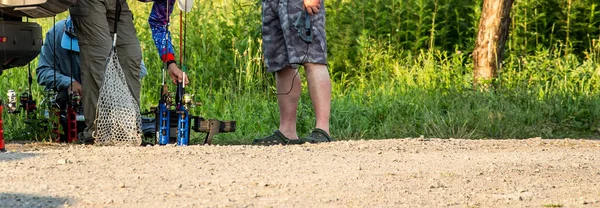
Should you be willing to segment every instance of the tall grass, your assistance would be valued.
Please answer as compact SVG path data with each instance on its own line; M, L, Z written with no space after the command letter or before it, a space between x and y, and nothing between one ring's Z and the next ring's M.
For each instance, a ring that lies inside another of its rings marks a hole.
M600 5L592 0L571 1L567 0L516 1L512 13L511 31L507 45L506 57L495 83L495 90L486 92L474 91L471 86L473 78L471 52L473 48L481 11L482 0L381 0L363 1L327 0L326 5L329 66L333 81L331 129L334 137L341 139L362 139L424 136L446 138L523 138L539 136L552 138L575 137L597 138L600 125L599 71L600 45ZM254 138L268 134L278 127L279 122L273 76L265 71L262 55L260 1L236 0L199 2L187 16L186 70L192 83L189 89L203 105L191 110L194 115L238 122L238 129L235 133L219 134L214 142L225 144L247 144ZM129 3L135 15L135 23L149 74L143 81L142 108L145 112L157 104L162 67L146 21L152 4L133 1ZM303 137L314 125L314 114L307 90L307 84L304 80L298 116L298 129ZM1 78L0 91L26 87L26 68L8 70ZM40 139L38 135L22 135L25 127L20 116L7 115L5 125L8 138ZM179 49L180 30L179 12L174 12L171 27L177 53ZM42 97L42 88L34 83L32 91L39 101ZM46 29L51 28L52 18L37 20ZM193 134L196 142L204 134Z

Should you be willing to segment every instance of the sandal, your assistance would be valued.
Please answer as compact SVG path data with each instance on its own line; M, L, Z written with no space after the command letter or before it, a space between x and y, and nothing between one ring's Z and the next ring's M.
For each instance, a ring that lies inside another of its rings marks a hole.
M254 140L253 143L255 145L277 145L281 144L281 145L302 144L308 142L312 143L316 143L317 141L309 139L304 138L293 140L287 138L278 130L276 130L272 135Z
M336 141L328 134L324 130L317 128L316 128L312 131L311 135L306 138L308 140L320 142L329 142Z

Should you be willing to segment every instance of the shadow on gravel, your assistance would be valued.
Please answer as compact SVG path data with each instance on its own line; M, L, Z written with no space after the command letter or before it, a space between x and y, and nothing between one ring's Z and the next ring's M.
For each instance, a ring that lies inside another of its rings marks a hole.
M6 162L10 161L19 160L23 159L37 156L39 154L33 153L28 153L10 152L3 152L5 153L0 153L0 162Z
M0 193L0 205L3 207L64 207L66 203L73 204L73 202L71 199L58 197L43 196L27 194L15 193Z

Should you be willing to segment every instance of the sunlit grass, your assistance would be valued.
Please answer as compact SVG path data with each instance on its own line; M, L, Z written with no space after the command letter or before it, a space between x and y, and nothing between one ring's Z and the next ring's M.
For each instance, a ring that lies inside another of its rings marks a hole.
M421 136L447 138L524 138L540 136L547 138L578 137L597 138L600 125L600 108L599 85L600 65L597 61L600 53L598 31L589 30L589 47L584 51L565 52L560 44L565 27L558 28L556 33L542 32L546 26L542 27L543 17L531 18L532 13L525 12L524 5L543 8L532 1L522 1L515 4L513 31L503 65L493 91L481 92L472 90L473 68L470 54L476 31L480 1L458 0L436 1L432 0L408 1L393 0L390 4L379 1L333 1L327 1L327 29L329 66L333 80L331 128L334 138L344 139L415 137ZM254 138L272 133L278 126L279 119L274 86L274 76L265 71L262 55L260 1L223 0L197 3L192 12L187 14L186 71L192 83L187 90L204 104L191 111L194 115L225 120L237 120L238 128L235 133L219 134L214 142L224 144L247 144ZM158 103L158 93L162 78L162 65L151 37L147 20L152 4L132 1L129 7L134 11L135 23L149 75L143 80L142 111L147 111ZM315 122L306 81L302 81L303 90L298 116L298 129L301 137L309 133ZM27 88L27 67L5 71L0 80L1 97L5 98L7 89ZM41 139L21 135L27 129L19 115L4 115L7 139ZM172 16L171 30L178 58L180 50L180 13L176 10ZM581 13L589 13L588 22L600 22L597 10L574 7ZM586 25L571 25L571 38L580 37ZM41 101L43 90L34 80L32 90L37 101ZM35 20L48 30L53 22L52 18ZM525 30L525 21L529 26L537 24L537 34L533 34L530 26ZM194 141L199 141L205 135L193 133ZM33 73L37 64L36 59L31 65ZM56 17L57 21L65 17L65 13ZM437 18L432 25L433 12Z

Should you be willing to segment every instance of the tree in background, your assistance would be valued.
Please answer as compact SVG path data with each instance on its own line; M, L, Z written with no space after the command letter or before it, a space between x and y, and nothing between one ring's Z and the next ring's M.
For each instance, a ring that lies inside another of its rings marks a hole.
M508 37L510 20L510 13L513 2L513 0L484 0L483 5L475 48L473 52L474 64L474 85L486 88L488 87L491 80L497 76L497 71L500 67L503 59L503 54L506 41Z

